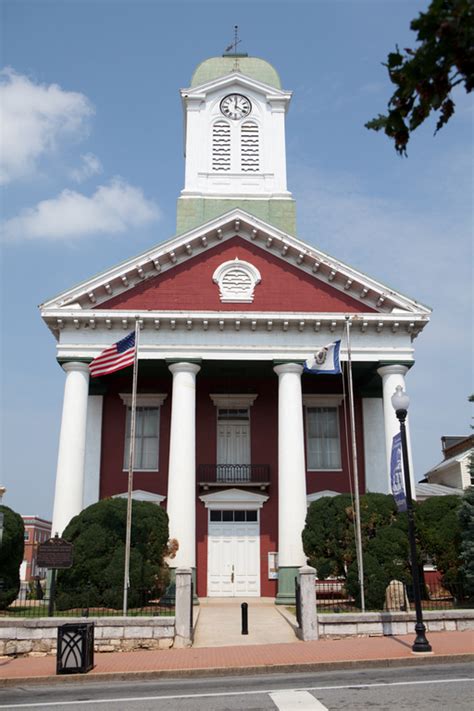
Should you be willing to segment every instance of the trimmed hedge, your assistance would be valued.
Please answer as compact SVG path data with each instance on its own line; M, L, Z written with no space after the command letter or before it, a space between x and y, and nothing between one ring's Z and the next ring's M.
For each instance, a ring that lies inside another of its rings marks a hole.
M63 538L74 544L73 565L70 569L60 571L58 575L56 605L59 610L81 607L105 607L120 610L122 603L125 549L127 500L119 498L102 500L86 508L70 522L63 534ZM168 539L168 518L165 511L154 503L134 501L132 507L131 547L130 556L130 585L127 604L130 608L143 606L148 600L160 597L169 582L169 569L164 561Z
M0 512L4 514L3 529L3 535L2 542L0 546L0 609L5 609L17 598L20 587L20 567L23 559L24 547L24 524L20 515L8 507L0 504Z

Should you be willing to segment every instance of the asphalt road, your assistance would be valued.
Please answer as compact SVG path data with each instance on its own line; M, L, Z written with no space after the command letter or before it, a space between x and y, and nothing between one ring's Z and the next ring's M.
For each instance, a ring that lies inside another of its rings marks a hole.
M301 674L294 673L223 677L206 677L159 680L155 681L89 682L85 676L79 683L66 683L62 680L51 686L6 687L0 691L0 709L50 709L54 711L89 711L93 709L121 711L257 711L270 710L291 711L358 710L377 709L431 711L442 710L471 711L474 706L474 671L472 665L465 663L382 669L363 669Z

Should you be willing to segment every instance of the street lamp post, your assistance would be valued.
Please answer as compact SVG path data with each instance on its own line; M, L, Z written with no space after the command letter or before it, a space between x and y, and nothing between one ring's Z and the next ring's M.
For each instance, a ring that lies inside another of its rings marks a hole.
M409 397L399 384L394 394L391 399L392 405L395 410L397 418L400 423L400 431L402 452L407 514L408 518L408 532L409 538L414 598L416 614L416 622L415 626L416 638L411 651L418 653L424 653L431 652L432 648L425 636L426 628L423 622L419 573L417 563L416 541L411 489L405 421L409 404Z

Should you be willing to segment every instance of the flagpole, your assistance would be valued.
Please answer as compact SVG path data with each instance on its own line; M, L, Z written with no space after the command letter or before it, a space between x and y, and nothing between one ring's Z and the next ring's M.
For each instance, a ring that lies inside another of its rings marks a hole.
M129 577L130 561L131 535L132 507L133 474L135 447L136 411L137 387L138 363L139 327L139 320L137 315L135 322L135 350L133 368L132 400L131 411L130 444L129 449L128 483L127 506L126 531L125 554L124 573L123 596L123 615L126 616L128 607L128 589L130 585Z
M358 473L357 450L355 430L354 397L353 391L352 368L350 334L350 316L346 316L346 334L348 361L349 397L350 407L351 434L355 497L356 536L356 553L358 565L358 571L361 599L361 606L362 612L365 612L365 603L364 580L361 530L360 509L359 482Z

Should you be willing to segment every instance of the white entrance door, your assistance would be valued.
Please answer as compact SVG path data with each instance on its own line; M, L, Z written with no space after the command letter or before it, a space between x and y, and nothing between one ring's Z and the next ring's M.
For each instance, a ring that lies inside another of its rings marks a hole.
M208 532L208 596L230 597L237 596L260 596L260 546L259 525L258 521L229 521L210 521ZM237 514L240 519L247 513L255 515L255 512L226 512L211 512L225 514L228 519L230 514Z

